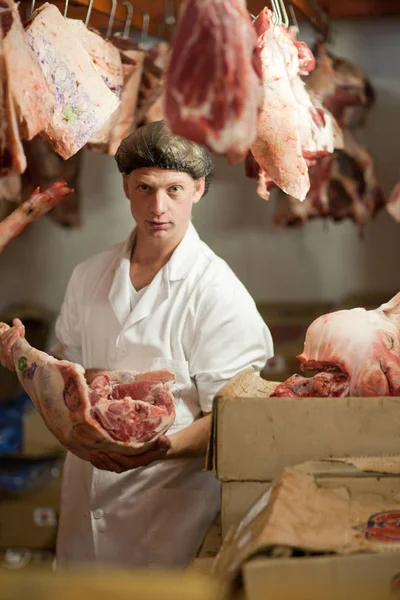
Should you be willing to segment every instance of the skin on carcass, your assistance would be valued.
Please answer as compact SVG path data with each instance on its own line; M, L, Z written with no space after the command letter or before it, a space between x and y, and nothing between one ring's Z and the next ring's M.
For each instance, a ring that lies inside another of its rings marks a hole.
M400 292L395 297L375 310L367 310L360 308L339 311L324 315L315 320L307 330L303 353L298 356L303 371L330 371L344 374L349 377L349 396L400 396Z
M299 69L298 52L292 41L277 27L273 26L271 10L264 9L257 18L254 26L257 33L263 74L264 94L262 109L258 122L257 138L251 147L251 152L255 160L263 171L285 192L292 195L300 200L304 200L309 188L309 182L307 165L302 153L300 135L298 129L298 122L297 103L291 87L291 79L298 77Z
M146 373L136 373L132 371L99 371L86 381L84 367L65 360L58 360L45 353L30 346L26 339L19 337L12 349L13 361L19 381L32 400L47 426L64 447L83 459L90 459L90 453L97 451L134 455L145 451L173 424L175 417L174 399L170 389L175 380L175 375L167 371L157 371ZM7 330L8 325L0 323L0 334Z

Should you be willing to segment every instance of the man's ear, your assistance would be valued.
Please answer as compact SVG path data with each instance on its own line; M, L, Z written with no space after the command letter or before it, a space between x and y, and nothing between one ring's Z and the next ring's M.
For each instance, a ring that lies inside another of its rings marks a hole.
M195 194L193 200L194 205L196 203L200 200L204 193L205 187L205 177L202 177L202 178L195 180Z
M125 175L123 175L123 186L124 192L127 198L129 199L129 189L128 180L129 176Z

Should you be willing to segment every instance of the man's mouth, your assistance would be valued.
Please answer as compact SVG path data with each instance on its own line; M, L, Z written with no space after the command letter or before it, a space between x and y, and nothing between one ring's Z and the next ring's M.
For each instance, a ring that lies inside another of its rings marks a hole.
M168 222L162 222L152 221L148 221L149 224L151 228L156 229L162 229L166 228L169 224Z

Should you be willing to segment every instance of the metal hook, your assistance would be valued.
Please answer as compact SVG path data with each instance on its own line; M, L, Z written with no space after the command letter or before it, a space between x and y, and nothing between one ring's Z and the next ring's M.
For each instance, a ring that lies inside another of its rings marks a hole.
M68 9L69 0L65 0L64 11L63 15L65 19L67 17L67 13Z
M289 26L289 19L284 0L279 0L281 11L282 19L282 23L287 29Z
M298 35L300 30L299 27L295 12L292 4L289 5L289 10L291 18L293 25L292 25L296 30L297 35Z
M117 0L112 0L112 7L111 9L109 21L106 34L106 39L110 38L112 32L112 28L114 20L115 13L117 6Z
M124 1L123 4L127 9L127 16L123 32L122 38L124 39L128 39L129 37L132 20L133 14L133 8L132 4L128 1Z
M253 22L256 20L256 16L250 13L249 14Z
M275 22L274 21L274 26L280 26L282 23L282 16L280 10L279 3L278 5L278 0L271 0L272 9L273 9L274 18Z
M85 25L87 28L89 21L92 9L93 3L94 0L90 0L88 6L85 22Z
M33 13L35 8L35 4L36 0L32 0L31 7L30 15L31 14Z
M141 10L143 19L142 24L142 29L141 33L140 42L139 42L141 46L147 41L148 37L148 33L150 17L149 13L142 11Z

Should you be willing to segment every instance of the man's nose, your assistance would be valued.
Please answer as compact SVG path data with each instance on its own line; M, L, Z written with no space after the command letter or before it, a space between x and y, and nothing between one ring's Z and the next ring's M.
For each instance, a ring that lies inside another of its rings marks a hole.
M160 215L166 212L166 193L162 190L157 190L153 197L152 211L156 216Z

